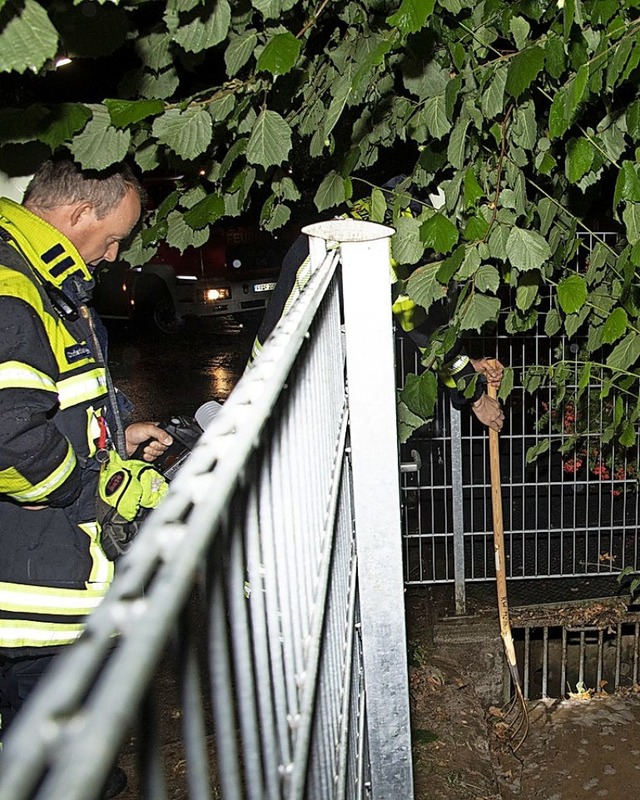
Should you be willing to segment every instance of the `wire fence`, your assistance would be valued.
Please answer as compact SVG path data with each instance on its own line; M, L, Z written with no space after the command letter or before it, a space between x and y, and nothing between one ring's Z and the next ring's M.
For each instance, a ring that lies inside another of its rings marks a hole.
M0 800L87 800L100 796L103 783L123 747L133 753L139 797L157 799L169 797L168 776L180 765L180 787L172 786L172 795L230 800L361 798L409 800L413 795L399 509L398 452L393 424L372 440L368 425L377 418L394 419L393 337L388 310L389 229L369 223L345 222L310 230L314 276L207 429L121 563L109 594L91 618L81 639L59 656L6 737L0 767ZM378 369L363 370L370 342L361 315L378 315ZM175 704L167 709L167 685L175 692ZM367 276L364 304L361 284L363 269ZM328 247L325 239L341 242L337 249Z
M616 577L625 566L639 567L637 532L640 514L638 483L640 443L626 449L613 441L603 445L602 435L612 420L613 408L619 403L618 413L627 414L628 400L604 389L603 372L592 371L587 392L575 400L585 340L579 336L549 336L545 331L546 315L543 309L535 326L524 333L507 332L503 316L494 335L473 341L474 355L494 356L513 370L514 386L505 405L506 422L500 436L505 546L509 579L524 581L590 576L610 580L609 588L617 586ZM421 464L417 470L403 474L403 523L406 584L456 583L458 597L464 597L464 585L494 578L494 567L487 432L469 411L452 409L442 395L434 422L422 429L402 449L402 460ZM534 365L545 367L563 361L572 377L562 398L547 384L529 392L525 387L525 372ZM399 384L407 373L421 370L418 355L406 339L398 339ZM586 237L580 252L590 254L594 243ZM603 233L599 237L615 245L615 234ZM534 447L542 451L534 461L528 456Z

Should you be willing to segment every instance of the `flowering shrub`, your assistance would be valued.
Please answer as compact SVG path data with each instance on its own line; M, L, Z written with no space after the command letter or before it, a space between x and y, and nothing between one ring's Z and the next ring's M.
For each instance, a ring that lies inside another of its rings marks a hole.
M550 430L562 436L562 442L559 449L563 456L562 469L566 475L577 475L584 467L590 475L599 480L613 482L612 495L622 494L622 482L638 479L638 454L636 448L628 448L617 442L612 442L606 431L611 428L614 416L622 413L613 400L601 401L598 396L590 400L589 393L585 394L565 400L554 407L542 401L543 412L536 425L540 431Z

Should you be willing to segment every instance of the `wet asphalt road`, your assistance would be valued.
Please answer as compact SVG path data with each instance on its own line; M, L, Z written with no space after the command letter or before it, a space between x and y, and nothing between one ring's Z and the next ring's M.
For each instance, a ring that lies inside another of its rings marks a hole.
M177 414L192 416L200 405L209 400L224 402L242 374L248 359L255 334L255 325L245 327L228 316L201 320L190 320L179 333L169 336L153 331L139 333L121 323L107 322L109 334L109 365L114 385L126 394L135 406L132 421L164 421Z

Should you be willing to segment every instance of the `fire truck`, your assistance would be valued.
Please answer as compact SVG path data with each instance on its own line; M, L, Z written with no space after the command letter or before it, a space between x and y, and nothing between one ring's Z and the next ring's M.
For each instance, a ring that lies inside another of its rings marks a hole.
M175 333L187 318L230 315L241 321L260 317L275 286L283 257L293 237L286 233L278 237L254 225L221 224L213 228L207 243L198 248L190 247L182 252L163 243L153 258L142 266L131 267L124 261L101 264L96 271L93 302L102 319L141 320L150 318L163 333Z
M163 242L149 261L141 266L130 266L125 258L115 263L104 263L96 269L93 302L101 318L151 322L162 332L170 334L180 329L187 318L229 315L241 322L259 321L275 286L283 257L300 230L289 225L274 233L267 232L249 215L221 220L211 228L208 241L200 247L191 246L182 251ZM159 208L171 194L184 191L183 176L149 176L144 181L147 212Z

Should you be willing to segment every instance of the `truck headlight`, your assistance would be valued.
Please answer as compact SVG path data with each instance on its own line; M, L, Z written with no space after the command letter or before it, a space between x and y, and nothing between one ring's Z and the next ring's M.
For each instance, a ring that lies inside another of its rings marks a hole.
M230 292L229 288L212 288L205 290L204 294L206 302L215 302L221 300L226 300L230 299Z

